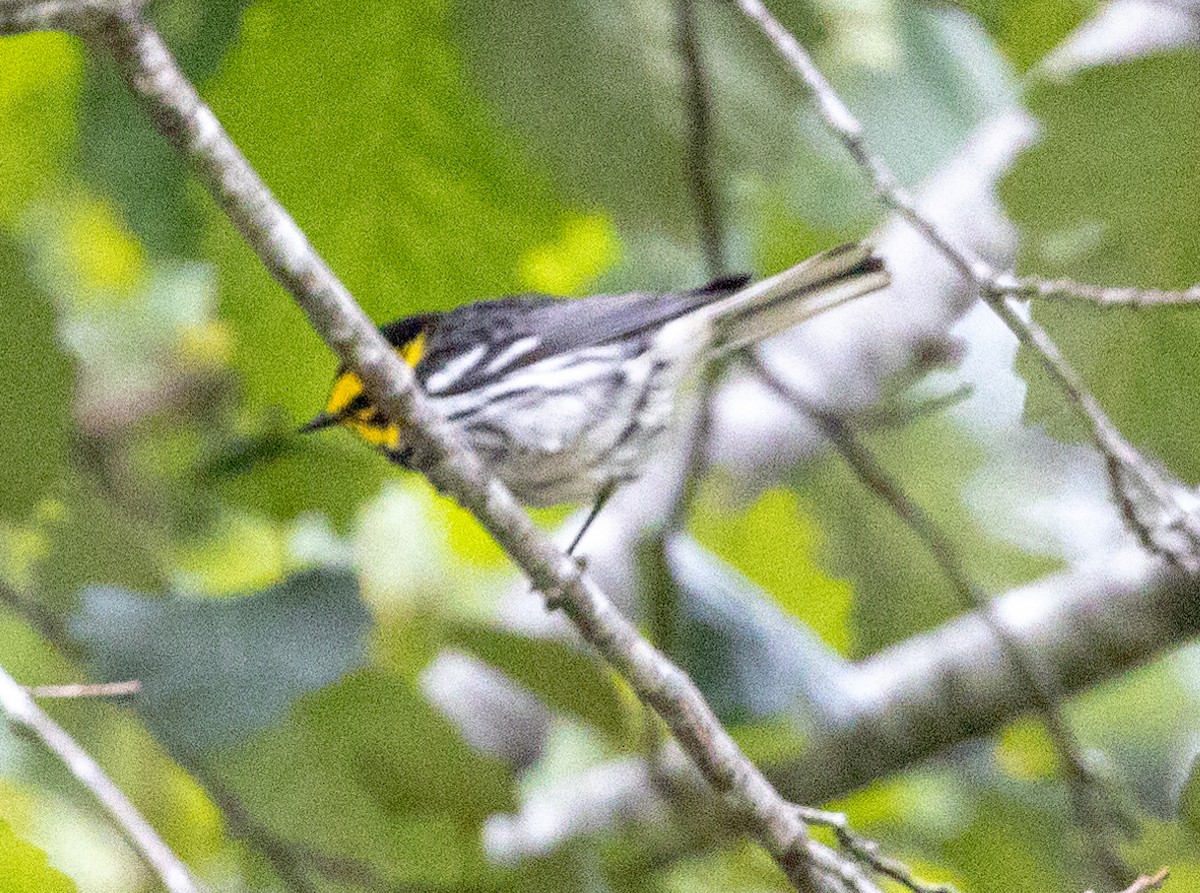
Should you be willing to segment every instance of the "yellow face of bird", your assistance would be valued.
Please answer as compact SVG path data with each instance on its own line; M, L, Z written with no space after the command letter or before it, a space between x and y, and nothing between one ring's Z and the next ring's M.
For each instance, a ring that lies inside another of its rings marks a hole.
M398 425L387 423L366 396L359 376L350 370L339 373L335 380L324 411L300 430L304 432L317 430L333 425L340 425L346 427L367 443L379 448L394 450L399 448L400 429ZM396 348L396 353L409 365L415 367L424 354L426 346L425 332L420 332L406 343Z

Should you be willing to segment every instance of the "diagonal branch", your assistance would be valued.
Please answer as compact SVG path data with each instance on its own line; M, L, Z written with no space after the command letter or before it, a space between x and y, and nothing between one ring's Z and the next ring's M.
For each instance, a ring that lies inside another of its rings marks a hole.
M178 67L158 33L142 17L139 5L128 0L38 3L0 0L0 34L50 28L69 30L110 51L125 82L158 129L183 157L276 280L288 291L338 358L358 373L369 396L389 421L403 424L414 438L413 464L441 491L469 509L550 602L561 606L583 636L630 685L642 702L653 708L748 833L758 839L797 889L811 891L833 882L824 866L817 870L805 823L737 746L689 677L646 641L598 587L536 527L511 495L425 400L411 374L262 181Z
M817 730L799 756L769 769L770 776L783 793L797 802L822 802L898 771L971 738L986 735L1016 716L1038 708L1031 691L983 616L973 612L909 638L850 667L838 682L844 696L837 713L815 717ZM1055 689L1071 695L1128 670L1200 634L1200 584L1133 547L1107 556L1101 566L1052 575L996 598L993 610L1024 652L1037 654Z
M28 729L58 757L81 784L88 788L162 881L164 886L172 893L199 893L200 887L185 866L123 793L73 738L35 703L31 695L4 670L0 667L0 708L12 722Z
M795 37L778 22L760 0L735 0L745 15L755 22L806 85L828 130L839 140L872 187L878 200L921 234L969 282L979 290L984 300L1025 346L1035 352L1044 369L1088 421L1095 444L1114 470L1111 481L1124 517L1147 547L1189 573L1200 571L1200 517L1180 503L1178 484L1126 440L1042 327L1024 315L1014 295L1022 293L1020 281L1008 273L997 271L968 249L959 245L918 209L915 200L900 184L885 163L866 148L862 127ZM1182 542L1172 535L1182 533Z

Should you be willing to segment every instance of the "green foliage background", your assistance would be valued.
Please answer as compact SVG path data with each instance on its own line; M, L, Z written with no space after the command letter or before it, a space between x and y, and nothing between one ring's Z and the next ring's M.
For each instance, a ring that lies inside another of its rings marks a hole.
M496 598L513 576L500 553L463 513L341 436L299 439L290 432L321 404L335 361L122 89L110 64L61 34L0 39L0 572L18 603L0 603L0 663L26 684L139 677L146 691L132 703L71 702L52 707L205 882L220 890L770 890L783 884L758 849L679 826L658 834L616 829L511 868L488 864L480 843L484 820L591 763L641 750L643 718L620 684L588 657L552 641L528 641L498 624ZM683 116L671 4L655 0L358 4L326 0L156 0L148 12L231 134L365 308L379 320L522 289L581 295L592 289L693 284L705 278L683 172ZM896 0L870 5L803 0L772 5L824 65L878 150L911 186L940 167L980 121L1018 101L1042 121L1043 139L1023 154L1000 188L1030 271L1171 288L1200 280L1196 52L1185 50L1050 81L1037 63L1091 8L1080 0L941 5ZM690 528L753 600L771 606L779 642L799 642L793 623L807 624L831 650L856 658L940 622L962 610L917 541L834 458L821 458L748 504L730 499L718 469L701 494ZM1092 881L1045 735L1025 721L942 760L878 782L845 801L853 821L927 874L973 891L1082 890ZM770 50L727 4L699 3L703 49L711 64L717 131L716 158L736 264L766 274L878 223L870 198ZM1193 659L1151 665L1072 704L1071 719L1147 811L1146 832L1126 847L1135 866L1171 865L1180 891L1199 881L1197 781L1179 799L1179 753L1194 745L1199 688ZM1197 366L1192 316L1035 308L1129 435L1194 483ZM154 890L155 881L77 785L37 746L0 724L0 892ZM953 533L978 579L993 593L1045 573L1053 563L996 540L964 505L964 486L983 470L984 452L938 418L870 437L887 464ZM527 774L473 749L421 693L421 671L446 647L499 666L556 711L548 750ZM766 763L804 747L803 722L774 710L738 643L765 637L752 610L742 619L694 618L677 651L751 751ZM1030 421L1071 438L1062 401L1024 357Z

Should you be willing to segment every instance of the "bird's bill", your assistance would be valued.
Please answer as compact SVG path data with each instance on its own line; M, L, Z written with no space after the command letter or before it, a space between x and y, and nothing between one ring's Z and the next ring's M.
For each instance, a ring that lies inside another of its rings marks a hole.
M307 423L298 429L298 433L310 433L347 422L354 414L355 403L364 395L361 381L355 373L347 371L339 371L331 390L325 409ZM364 405L358 415L365 417L370 415L370 406Z
M342 420L340 416L334 413L326 412L322 412L298 429L298 433L305 434L310 433L324 429L340 423Z
M335 381L325 409L298 430L303 434L343 425L371 445L390 451L398 449L400 441L399 425L388 423L366 399L359 377L354 372L346 371L340 373Z

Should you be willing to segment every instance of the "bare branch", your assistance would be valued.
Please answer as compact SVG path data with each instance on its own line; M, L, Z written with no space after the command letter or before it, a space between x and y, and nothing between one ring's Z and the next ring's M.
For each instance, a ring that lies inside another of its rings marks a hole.
M853 116L800 43L770 13L760 0L735 0L745 14L756 23L807 86L828 129L838 139L870 183L878 200L921 234L958 272L978 289L986 302L1025 346L1035 352L1046 371L1088 421L1096 447L1119 471L1112 476L1118 502L1151 503L1153 508L1123 513L1147 547L1188 572L1200 572L1200 518L1194 510L1181 504L1179 485L1127 442L1042 327L1026 317L1014 296L1021 284L1012 274L998 272L968 249L960 246L919 210L912 196L902 188L889 168L866 148L861 123Z
M669 747L661 749L654 759L626 758L604 762L527 799L518 815L492 815L485 827L485 847L492 858L503 864L515 864L526 858L545 856L571 841L622 822L640 823L646 826L663 822L672 808L705 818L722 835L729 824L722 821L719 805L711 803L712 792L678 750ZM840 890L855 893L879 893L872 875L891 878L915 893L957 893L951 887L921 883L907 865L883 854L879 844L850 830L846 815L805 808L797 809L807 823L834 828L843 855L813 842L814 858L827 866L827 873Z
M770 768L769 775L784 794L797 802L823 802L875 779L891 774L967 739L988 734L1004 723L1038 706L1023 677L983 616L975 613L961 616L936 629L912 637L852 666L838 682L844 698L837 714L813 717L818 729L796 760ZM993 611L1024 652L1039 654L1046 675L1057 691L1071 693L1123 672L1200 633L1200 587L1194 578L1176 572L1136 548L1106 555L1102 566L1054 575L994 599Z
M200 888L186 867L142 816L121 790L112 782L97 763L76 743L66 731L38 707L29 693L0 666L0 707L12 722L28 729L61 759L73 776L93 794L171 893L199 893Z
M712 95L701 49L696 19L696 0L675 0L676 40L682 65L684 90L683 98L687 145L684 167L693 209L698 225L707 274L712 280L727 272L724 250L725 239L721 195L715 183L712 137L713 123ZM727 364L715 361L707 365L697 390L700 400L690 437L684 472L667 521L668 527L683 527L706 469L713 422L713 394ZM661 588L654 590L654 597L669 598L670 592ZM660 611L655 616L665 616L670 611Z
M822 432L863 484L889 505L895 513L925 544L941 570L967 608L986 609L987 601L967 575L954 546L923 509L882 466L869 449L841 417L819 407L817 401L801 393L797 386L784 381L763 359L756 351L746 354L745 364L783 400L797 411L813 419Z
M869 431L901 428L914 424L924 418L938 414L967 400L975 393L973 385L965 383L948 392L897 406L887 404L868 407L853 414L858 430Z
M642 702L653 708L749 833L758 838L797 890L819 890L805 824L738 747L687 675L647 642L598 587L536 527L510 494L425 400L410 369L397 356L256 173L181 72L158 33L143 18L133 2L103 4L101 21L95 21L95 5L70 6L0 0L0 32L53 27L77 32L110 51L125 82L158 129L181 154L276 280L289 292L339 359L358 373L368 394L387 420L400 423L413 435L413 463L437 488L469 509L552 604L560 605L586 640L626 679Z

